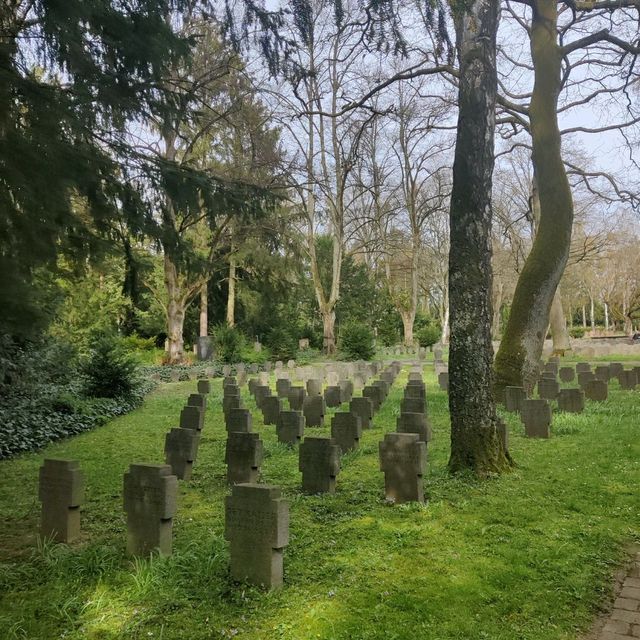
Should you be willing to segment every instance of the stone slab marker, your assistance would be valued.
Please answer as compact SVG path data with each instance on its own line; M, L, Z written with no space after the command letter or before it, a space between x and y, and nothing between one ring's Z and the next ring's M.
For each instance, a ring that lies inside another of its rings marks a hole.
M243 483L248 482L256 482L258 478L263 456L263 444L258 434L247 432L230 432L226 443L225 462L227 465L227 480L229 484Z
M232 408L227 415L226 413L225 422L227 432L252 432L252 414L247 408Z
M170 555L172 548L172 520L177 508L177 477L171 473L170 465L144 464L132 464L124 476L124 509L127 515L127 553L136 556L146 556L157 549L161 555Z
M523 387L515 386L507 386L505 389L505 409L510 412L520 413L522 407L522 403L527 399L526 393Z
M578 373L591 372L591 363L580 362L576 364L576 372Z
M594 374L595 372L595 379L602 380L608 383L611 377L611 371L609 365L600 365L595 367Z
M404 398L417 398L426 400L426 389L424 385L420 386L416 384L410 384L405 387L404 394Z
M549 400L553 400L557 398L560 388L559 384L556 379L541 378L538 383L538 394L541 399Z
M304 433L305 419L301 411L291 410L293 411L284 411L280 412L276 428L277 437L279 442L293 445L299 443L302 438Z
M622 371L618 374L618 378L620 385L621 389L626 390L634 390L638 382L635 370L625 370L627 371Z
M525 436L535 438L550 438L550 428L552 417L551 405L544 399L528 399L523 401L521 412L521 418L525 428Z
M414 381L423 382L423 377L421 372L413 372L413 371L409 373L408 380L410 381Z
M206 412L207 405L206 396L199 394L189 394L187 401L187 406L196 406Z
M559 376L561 381L567 383L571 382L575 380L576 374L574 367L565 367L567 366L559 368Z
M263 415L263 420L265 425L276 425L281 411L283 410L283 400L276 396L267 396L262 399L261 407Z
M427 450L425 442L420 440L418 434L410 433L388 433L379 445L380 467L385 476L385 496L387 500L399 504L412 501L424 502L423 476L426 471L427 461Z
M585 395L581 389L564 389L559 392L557 400L558 400L558 407L560 411L576 413L582 413L584 409Z
M586 385L590 382L596 380L595 374L590 371L578 372L578 384L582 389L586 390ZM607 385L606 381L604 384Z
M383 396L383 391L379 387L375 386L365 386L362 392L362 396L370 399L372 403L372 407L374 413L378 411L384 399Z
M210 384L209 380L203 379L201 379L197 381L197 390L198 394L202 395L206 395L210 393Z
M322 383L320 379L314 378L310 378L312 379L307 380L306 387L307 394L310 396L321 395L322 391Z
M236 395L240 395L240 389L239 385L235 384L228 384L223 387L223 397Z
M171 467L173 475L182 480L189 480L191 476L193 464L196 458L200 439L200 432L194 429L178 428L173 428L166 434L164 451L165 453L165 462Z
M324 393L324 398L326 406L332 408L339 407L342 403L342 394L340 386L329 386L325 388Z
M583 388L587 399L600 402L608 400L608 386L606 382L594 379L586 382Z
M262 409L263 405L263 400L266 398L271 396L271 390L268 386L264 385L259 385L254 387L254 396L256 404L259 409Z
M402 412L397 419L397 425L396 429L398 433L415 433L419 435L419 440L428 443L432 438L432 433L428 418L424 413Z
M342 403L351 401L354 391L354 383L350 380L342 380L338 383L341 390L341 401Z
M80 533L80 507L84 500L84 478L79 467L79 462L75 460L53 459L45 459L39 471L39 498L42 504L40 530L42 538L51 538L58 542L70 543L77 539Z
M280 378L276 380L276 392L278 397L283 398L287 398L289 391L291 387L291 381L288 379Z
M304 387L300 386L292 386L289 391L287 395L289 406L291 410L301 411L303 407L304 400L306 396L306 391Z
M449 388L449 375L448 371L444 372L440 372L438 375L438 382L441 390L446 391L448 392Z
M615 363L610 363L609 367L611 374L612 377L618 377L620 373L624 372L624 367L622 363L614 362Z
M194 429L201 431L204 425L205 412L201 408L194 406L186 406L181 411L179 425L181 428L190 429Z
M310 494L335 492L336 478L340 471L340 461L341 451L340 447L333 439L325 438L314 438L306 437L299 449L299 469L302 473L302 487L303 491Z
M340 447L343 453L355 450L359 447L359 443L362 433L361 419L358 415L348 412L338 412L333 415L331 426L331 436Z
M235 409L239 409L243 408L241 398L239 394L235 395L225 395L223 398L222 405L223 413L226 419L230 412Z
M306 426L311 427L315 426L322 427L324 424L324 418L326 411L326 405L323 397L318 395L309 395L304 399L303 406L303 412L306 422Z
M233 579L271 588L280 587L283 583L283 550L289 543L289 511L288 504L281 496L281 491L278 487L248 483L233 485L231 496L225 498L225 538L230 541L231 575Z
M401 399L400 405L401 413L419 413L426 414L427 406L426 400L419 398L408 398L404 397L406 398Z
M382 392L382 401L386 400L389 393L390 385L384 380L376 380L372 382L372 386L380 388Z
M371 421L373 417L373 406L370 398L360 397L356 397L351 400L349 407L350 412L360 417L362 429L369 429L371 426Z

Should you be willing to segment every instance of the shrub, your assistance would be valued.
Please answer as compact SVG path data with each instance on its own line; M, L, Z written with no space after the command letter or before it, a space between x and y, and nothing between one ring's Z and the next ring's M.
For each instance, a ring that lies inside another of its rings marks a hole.
M105 334L93 339L89 357L82 365L82 371L85 377L85 392L89 397L112 398L129 395L138 387L137 365L131 354L125 349L120 340L113 336Z
M294 357L297 349L297 340L292 334L281 326L276 326L270 330L266 339L266 343L270 350L273 357L277 360L288 360Z
M428 324L419 329L416 336L420 346L425 348L430 347L437 343L441 336L441 331L439 327L433 324Z
M236 327L231 327L225 324L220 324L213 330L215 350L215 358L219 361L230 364L239 362L242 358L242 351L246 344L246 340L242 332Z
M121 339L124 347L131 351L152 351L156 349L156 337L145 338L141 337L138 334L134 333Z
M340 334L340 343L341 349L348 358L355 360L368 360L372 359L375 353L373 333L369 326L359 323L350 323L342 327Z
M571 337L578 339L583 338L585 334L586 330L581 326L574 326L569 329L569 333Z

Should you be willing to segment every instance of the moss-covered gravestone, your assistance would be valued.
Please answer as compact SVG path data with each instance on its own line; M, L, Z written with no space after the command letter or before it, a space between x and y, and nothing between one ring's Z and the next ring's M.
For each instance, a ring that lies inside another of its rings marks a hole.
M546 399L527 399L523 401L520 415L525 428L525 436L533 438L550 438L550 427L552 419L552 412L551 407Z
M71 543L80 536L80 507L84 500L84 479L79 467L79 462L75 460L53 459L45 459L39 471L39 498L42 504L41 515L40 531L43 538L51 538L58 542Z
M172 550L172 520L177 510L177 477L172 474L170 465L144 464L132 464L124 477L124 509L127 515L127 550L130 555L146 556L157 549L161 555L170 555Z
M576 373L574 368L565 366L560 368L559 373L560 380L565 383L571 382L575 380Z
M331 426L331 436L340 447L343 453L354 450L358 448L362 432L361 420L359 416L349 412L338 412L333 415Z
M225 499L225 537L230 543L231 575L236 580L270 588L277 588L283 584L283 551L289 540L289 513L288 504L281 496L281 489L273 486L245 483L235 485L232 489L232 494Z
M410 433L388 433L379 445L380 467L385 476L385 496L387 500L398 504L412 501L424 502L423 476L426 471L427 461L427 450L425 442L420 440L418 434Z
M325 438L314 438L306 437L299 448L299 469L302 473L302 490L309 494L324 493L335 493L336 478L340 471L340 461L341 451L340 447L333 439Z
M196 459L200 437L200 432L194 429L178 428L173 428L166 434L165 443L165 461L171 468L173 473L178 479L187 480L191 478L193 463Z

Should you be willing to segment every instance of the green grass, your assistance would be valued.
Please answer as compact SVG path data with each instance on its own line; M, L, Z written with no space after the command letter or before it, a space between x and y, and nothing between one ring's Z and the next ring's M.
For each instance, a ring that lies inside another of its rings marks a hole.
M378 469L377 446L385 431L393 431L406 373L400 377L358 451L344 457L336 496L308 497L300 492L296 452L276 443L275 427L264 427L259 413L254 410L254 426L266 444L261 481L282 486L291 506L290 544L285 553L286 587L271 593L233 583L228 576L228 548L223 536L223 499L226 494L220 380L213 385L203 438L192 481L180 484L179 509L174 522L174 556L135 562L125 557L125 524L121 499L122 475L132 461L162 462L164 433L176 424L181 406L196 383L164 384L136 411L97 430L48 447L45 451L0 463L0 637L39 639L249 639L551 640L578 638L610 597L611 577L624 558L625 544L639 540L640 491L640 445L638 415L640 393L623 392L612 382L609 402L589 405L584 415L555 415L552 440L526 440L517 418L508 415L512 453L519 466L513 473L483 482L447 475L449 429L445 393L439 392L430 366L427 380L434 439L429 448L428 505L387 506L383 499L383 478ZM83 541L71 547L38 542L37 472L44 456L79 458L88 482L83 515ZM246 406L255 410L255 403L245 395ZM328 427L306 433L329 434Z

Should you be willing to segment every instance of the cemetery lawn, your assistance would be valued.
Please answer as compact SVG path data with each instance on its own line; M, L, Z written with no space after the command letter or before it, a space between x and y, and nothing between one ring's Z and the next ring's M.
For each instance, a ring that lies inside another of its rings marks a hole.
M588 403L584 415L555 415L551 440L526 440L518 419L508 415L512 453L518 465L513 473L483 482L447 475L449 427L445 393L439 391L430 366L426 377L434 439L429 448L428 505L388 506L383 499L383 476L378 470L378 442L386 431L393 431L407 371L401 374L358 451L344 457L336 495L308 497L300 493L296 452L276 443L275 427L265 427L245 389L245 405L254 411L254 428L266 442L261 482L280 485L290 502L290 545L285 551L285 588L271 593L231 583L228 574L228 548L223 536L223 500L226 493L224 454L225 431L221 410L221 381L214 382L199 454L191 481L180 484L178 514L174 521L174 556L133 561L125 557L126 534L121 494L123 474L131 462L162 462L165 431L177 424L179 411L196 382L164 384L148 397L143 407L90 433L50 445L46 450L0 463L0 638L8 639L238 639L553 640L579 638L610 600L613 574L625 558L626 545L640 542L640 392L624 392L612 381L609 400L602 404ZM83 539L71 547L38 542L37 476L43 457L78 458L88 483L82 517ZM308 434L329 435L327 428L306 430Z

